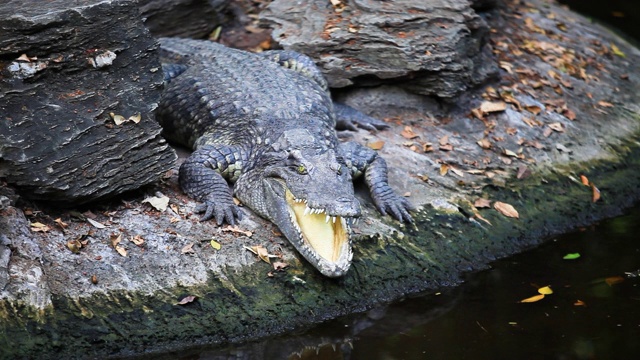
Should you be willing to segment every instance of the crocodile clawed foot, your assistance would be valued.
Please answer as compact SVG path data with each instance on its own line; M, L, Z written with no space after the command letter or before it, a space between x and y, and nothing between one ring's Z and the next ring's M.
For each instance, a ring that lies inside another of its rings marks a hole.
M214 217L218 226L222 225L225 221L231 225L235 225L236 221L241 221L243 216L243 211L239 207L234 204L229 205L216 203L212 201L205 201L205 202L196 206L195 211L198 213L205 213L201 216L200 221L206 221Z
M390 127L387 123L369 116L347 105L339 103L334 103L334 109L336 114L337 122L336 128L340 130L348 130L355 131L360 128L373 131L386 129Z
M413 223L413 219L409 212L415 210L415 209L407 199L398 195L389 187L385 189L381 189L381 191L374 195L373 198L375 205L382 215L389 215L402 222Z

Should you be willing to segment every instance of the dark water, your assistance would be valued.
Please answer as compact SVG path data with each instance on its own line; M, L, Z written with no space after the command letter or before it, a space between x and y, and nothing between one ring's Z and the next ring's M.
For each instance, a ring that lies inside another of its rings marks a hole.
M236 347L201 351L174 357L186 359L367 359L637 359L640 355L640 207L629 214L555 239L540 248L494 263L491 270L470 275L463 286L436 294L421 295L361 314L352 315L329 322L307 331ZM549 285L554 293L535 303L519 303L523 299L538 294L537 288ZM579 253L580 258L566 261L564 255Z
M557 2L567 5L573 10L581 13L604 24L631 39L635 39L634 44L640 43L640 0L561 0Z

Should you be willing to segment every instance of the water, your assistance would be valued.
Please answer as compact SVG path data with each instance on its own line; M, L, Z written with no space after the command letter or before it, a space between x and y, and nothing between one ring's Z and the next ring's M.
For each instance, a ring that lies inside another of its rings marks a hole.
M183 359L313 359L322 360L455 359L635 359L640 352L640 228L640 207L629 214L579 231L561 236L534 250L493 263L491 270L469 275L464 285L435 294L424 294L361 314L355 314L331 321L306 331L247 344L220 349L196 350L191 353L172 354L162 358ZM520 303L524 299L536 295L539 287L550 286L554 293L535 303ZM564 255L580 253L578 260L564 260Z

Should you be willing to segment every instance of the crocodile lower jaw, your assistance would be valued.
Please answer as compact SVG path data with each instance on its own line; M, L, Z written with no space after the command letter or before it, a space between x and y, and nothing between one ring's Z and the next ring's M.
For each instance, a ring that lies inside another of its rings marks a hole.
M315 209L308 207L305 201L295 198L287 188L286 193L286 200L292 225L297 230L301 244L295 247L326 276L342 276L350 266L352 255L350 244L350 229L349 224L352 219L339 216L330 216L322 209Z

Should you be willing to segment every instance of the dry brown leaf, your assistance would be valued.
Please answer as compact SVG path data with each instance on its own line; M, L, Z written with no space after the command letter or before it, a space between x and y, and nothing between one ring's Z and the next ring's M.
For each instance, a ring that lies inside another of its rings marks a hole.
M131 240L134 244L138 246L142 246L144 244L144 240L141 235L135 235Z
M485 114L495 112L500 112L506 110L506 103L502 101L495 102L487 101L483 101L480 107L481 112Z
M445 164L441 164L440 169L440 174L441 176L445 176L447 173L449 169L449 165Z
M106 226L103 224L90 218L86 218L87 222L88 222L95 227L100 229L104 229Z
M492 146L490 141L485 138L482 139L477 141L477 144L484 149L490 149L491 147Z
M448 144L449 142L449 136L447 135L443 135L439 140L439 142L440 146L444 146Z
M169 202L169 197L166 196L162 194L158 194L158 196L154 196L145 198L142 202L143 203L148 203L157 210L163 212L167 209Z
M576 115L575 112L569 109L565 109L564 111L563 109L563 115L569 119L569 120L573 121L576 119Z
M478 213L476 212L474 215L474 217L486 223L491 226L492 226L492 223L488 220L482 216Z
M115 249L121 256L126 257L127 255L127 250L123 247L121 245L117 245L116 244Z
M619 276L613 276L611 277L607 277L605 280L606 283L610 286L624 282L625 279L623 277Z
M590 183L590 184L592 191L592 202L594 203L601 199L601 195L599 189L592 183Z
M242 234L248 237L251 237L253 233L250 231L241 229L236 226L228 226L224 228L222 228L222 231L235 233Z
M290 265L284 262L276 261L272 264L274 270L278 271L283 270Z
M530 112L534 114L534 115L538 115L542 110L542 109L540 106L536 105L527 105L529 106L525 106L525 109Z
M523 179L529 177L531 174L531 172L526 165L521 165L518 169L517 175L517 179Z
M61 218L58 218L53 221L55 222L63 229L67 228L68 226L68 224L62 221Z
M111 234L110 237L110 242L111 246L115 248L121 241L122 237L122 235L120 234Z
M374 150L378 150L382 149L385 143L383 140L378 140L374 141L367 143L367 147L368 147Z
M464 173L460 170L452 166L449 166L449 170L453 173L459 177L464 177Z
M552 134L553 130L550 128L548 127L544 129L543 134L544 137L548 137Z
M515 218L519 218L519 214L515 208L511 205L503 202L496 201L493 206L494 208L495 209L505 216Z
M504 149L503 152L504 155L511 157L517 157L517 154L514 152L508 149Z
M474 206L477 208L490 208L491 202L491 200L486 199L482 198L478 198L474 203Z
M589 186L590 184L588 178L584 175L580 175L580 179L582 184L586 186Z
M98 284L98 277L96 275L92 275L90 279L91 283L95 285L96 284Z
M536 302L541 300L546 296L542 294L540 294L518 301L521 303L529 303Z
M185 305L194 301L197 300L197 296L193 295L188 295L190 296L186 296L179 301L176 305Z
M193 247L194 243L190 243L186 245L181 249L181 254L194 253L196 252L193 249Z
M414 132L411 127L407 126L406 125L400 135L407 139L413 139L418 137L419 135Z
M576 306L586 306L586 303L584 301L580 300L576 300L573 305Z
M255 245L257 246L246 247L245 245L245 248L255 254L262 260L269 264L270 264L270 255L265 247L261 245Z
M67 248L73 252L74 253L79 253L82 246L81 242L76 239L72 240L69 240L66 244Z
M598 104L599 106L606 107L613 107L614 105L612 103L604 101L599 101Z
M548 127L557 132L564 132L564 128L562 124L560 122L556 122L554 123L548 124Z
M447 144L445 145L440 145L439 148L440 150L445 151L451 151L453 150L453 146L451 144Z
M46 225L39 222L30 223L31 231L36 232L42 232L44 233L50 231L50 227Z

